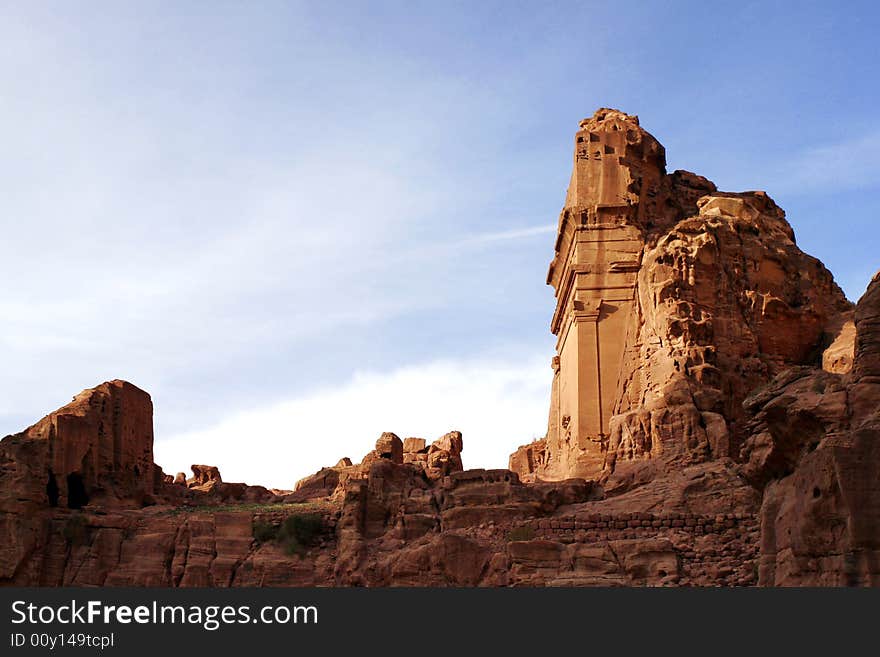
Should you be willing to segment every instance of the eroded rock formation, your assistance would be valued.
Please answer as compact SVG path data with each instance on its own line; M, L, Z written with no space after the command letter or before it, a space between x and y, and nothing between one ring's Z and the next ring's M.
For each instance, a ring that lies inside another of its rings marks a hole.
M223 481L218 467L213 466L193 464L191 468L193 475L192 479L187 480L187 484L191 486L203 486L212 484L213 482L220 483Z
M114 380L80 393L67 405L50 414L20 433L6 438L0 444L3 466L2 474L4 483L0 500L3 510L16 509L25 501L36 508L46 505L79 508L92 501L119 504L133 503L139 506L145 497L153 494L161 473L153 464L153 440L152 403L149 395L130 383Z
M463 470L461 455L463 448L462 434L457 431L451 431L428 445L426 439L409 437L402 441L397 435L391 432L384 432L377 441L375 449L366 454L360 463L354 465L348 457L341 459L334 467L326 467L296 483L293 494L286 498L292 501L323 498L337 499L344 494L346 483L351 480L367 479L372 465L378 462L389 461L395 464L407 464L429 482L435 482L446 475Z
M551 326L558 339L546 442L526 447L511 458L511 467L523 477L549 480L577 476L612 481L632 477L631 470L665 461L668 469L734 455L744 439L742 401L788 366L816 364L828 345L827 366L831 371L845 371L848 363L847 341L851 306L822 264L798 249L783 211L764 192L722 193L709 180L688 172L666 173L664 149L632 116L605 108L581 123L575 138L574 167L547 280L556 290L557 304Z

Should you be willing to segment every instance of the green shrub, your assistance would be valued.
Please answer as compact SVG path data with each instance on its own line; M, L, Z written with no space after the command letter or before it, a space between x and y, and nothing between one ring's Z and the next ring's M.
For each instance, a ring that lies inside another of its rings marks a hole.
M253 524L253 533L254 539L259 543L277 540L280 528L279 525L256 520Z
M287 554L303 554L308 546L312 545L323 530L323 520L320 514L309 513L289 516L283 522L278 533L278 539L284 546Z
M508 534L508 541L529 541L534 539L535 533L533 528L529 526L519 526L521 527L516 527L510 530Z
M302 513L289 516L281 524L275 524L258 520L253 522L253 537L259 543L274 541L280 543L288 554L296 554L303 555L308 547L314 544L316 540L324 531L324 523L321 513Z

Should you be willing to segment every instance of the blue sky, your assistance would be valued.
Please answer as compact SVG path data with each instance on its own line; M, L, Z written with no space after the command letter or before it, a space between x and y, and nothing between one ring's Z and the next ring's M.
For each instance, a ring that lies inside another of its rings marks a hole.
M296 479L346 455L359 460L382 430L433 438L454 427L464 431L466 466L502 467L510 450L544 432L553 340L548 328L554 297L543 281L571 165L572 136L579 120L604 105L632 112L666 146L669 166L704 174L725 190L765 189L786 210L802 248L824 261L853 301L879 267L880 124L875 40L880 21L872 3L669 2L485 3L200 3L0 2L0 275L6 283L0 290L0 435L22 429L78 392L110 378L124 378L152 392L156 411L156 460L170 473L196 462L217 463L227 479L289 487Z

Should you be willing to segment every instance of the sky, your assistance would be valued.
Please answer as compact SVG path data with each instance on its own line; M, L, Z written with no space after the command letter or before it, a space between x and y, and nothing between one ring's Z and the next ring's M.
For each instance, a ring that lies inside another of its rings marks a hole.
M453 428L463 431L465 467L506 467L508 454L545 430L554 338L548 330L555 298L544 280L570 172L576 124L602 106L630 112L667 147L668 168L696 171L729 192L763 188L786 210L801 248L824 261L851 300L857 300L880 265L880 125L876 46L880 9L867 2L363 2L0 2L0 436L19 431L90 386L121 377L152 393L155 413L155 459L166 472L188 471L192 462L218 465L225 479L291 489L295 481L346 456L359 461L383 430L433 440Z

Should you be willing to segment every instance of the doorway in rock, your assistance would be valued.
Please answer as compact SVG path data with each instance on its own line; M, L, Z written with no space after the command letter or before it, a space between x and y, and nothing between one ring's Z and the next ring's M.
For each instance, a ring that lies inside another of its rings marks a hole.
M74 509L79 509L88 504L89 498L82 477L79 473L71 473L67 475L67 489L68 507Z

